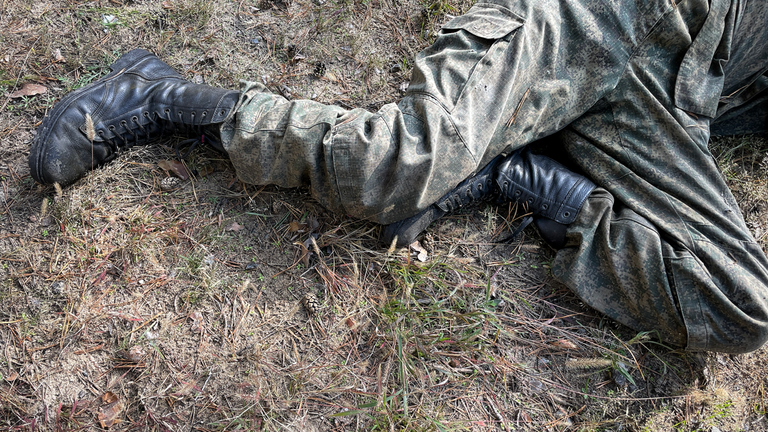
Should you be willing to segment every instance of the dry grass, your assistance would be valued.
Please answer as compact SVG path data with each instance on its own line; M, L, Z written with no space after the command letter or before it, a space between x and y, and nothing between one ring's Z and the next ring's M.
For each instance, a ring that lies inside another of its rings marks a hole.
M374 109L399 97L413 54L426 45L448 15L466 11L470 2L312 0L231 2L220 0L114 1L0 1L3 52L0 56L0 95L33 81L45 84L48 93L19 100L0 96L0 371L0 430L93 430L114 421L111 430L435 430L662 430L766 430L766 349L744 356L695 355L674 351L597 315L549 276L552 251L530 236L513 245L498 244L515 212L506 207L483 206L442 220L428 231L422 255L406 249L389 253L377 244L378 226L327 212L301 191L244 185L236 179L227 160L209 150L196 150L186 162L197 177L169 191L160 186L168 175L157 162L175 157L165 143L132 151L61 191L34 185L26 166L29 142L40 119L58 97L101 76L118 55L138 46L151 49L190 79L233 88L242 77L257 80L286 95ZM757 238L766 243L766 140L715 142L715 150Z

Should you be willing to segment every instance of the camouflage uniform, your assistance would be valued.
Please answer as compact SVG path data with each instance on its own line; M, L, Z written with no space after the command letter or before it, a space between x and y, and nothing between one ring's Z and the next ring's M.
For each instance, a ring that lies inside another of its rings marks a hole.
M568 230L568 245L558 252L552 272L594 308L639 331L657 331L661 339L694 350L741 352L758 349L768 337L768 260L751 236L707 146L711 130L723 133L765 132L768 115L768 43L766 2L759 0L650 0L480 0L468 13L445 24L434 45L417 56L410 89L402 100L373 113L360 109L346 110L309 101L288 101L253 83L244 83L242 104L235 119L222 128L225 146L242 181L291 187L309 185L315 198L327 208L386 224L405 218L427 207L495 156L559 132L571 159L599 186Z

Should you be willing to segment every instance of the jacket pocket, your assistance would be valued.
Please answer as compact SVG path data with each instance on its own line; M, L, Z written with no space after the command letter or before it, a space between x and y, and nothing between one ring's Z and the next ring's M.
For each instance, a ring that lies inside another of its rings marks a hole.
M512 37L523 24L523 19L505 7L489 3L477 3L465 14L454 19L445 24L438 34L435 43L425 49L417 55L411 82L408 92L425 95L439 103L449 113L453 111L457 103L467 89L472 89L488 71L500 66L504 59L504 54Z
M509 9L503 6L490 3L480 2L471 7L467 13L453 19L443 26L441 32L445 32L455 30L463 30L479 38L490 40L500 39L506 36L516 29L523 25L524 19Z
M735 12L729 10L730 2L725 0L711 0L709 7L709 11L701 28L685 54L677 75L675 86L674 102L677 107L689 113L712 118L716 116L720 98L723 89L725 76L724 68L730 57L731 37L734 27Z

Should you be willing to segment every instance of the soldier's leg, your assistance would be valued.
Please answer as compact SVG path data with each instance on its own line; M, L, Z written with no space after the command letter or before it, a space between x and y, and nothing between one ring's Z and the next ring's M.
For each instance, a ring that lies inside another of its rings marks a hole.
M724 112L713 121L710 128L713 136L728 136L750 134L763 134L768 133L768 72L755 82L762 85L761 91L757 94L751 95L740 105L735 106Z
M750 234L708 148L710 117L685 111L691 109L710 110L707 106L679 108L686 95L674 93L682 80L690 79L675 68L691 43L689 17L702 3L687 1L679 3L676 11L665 18L648 38L645 46L637 50L617 88L563 134L568 152L585 172L601 187L589 197L575 222L569 228L567 246L558 252L552 272L590 305L616 320L641 331L654 331L662 340L694 350L745 352L759 348L768 339L768 259ZM765 35L755 35L754 45L767 46Z
M410 89L400 103L387 105L374 114L363 110L346 110L309 101L288 101L256 85L245 85L242 95L206 86L192 86L177 73L146 51L133 51L115 62L113 74L73 93L56 105L44 122L32 148L30 167L37 181L67 183L75 180L94 167L110 160L122 149L151 142L180 128L208 143L220 127L223 144L242 179L256 184L309 185L318 201L331 209L388 224L420 212L456 187L458 183L503 152L511 151L557 131L582 114L615 85L632 51L665 12L675 6L667 0L605 2L601 0L493 0L476 3L467 14L446 23L433 45L417 56ZM242 96L233 115L237 96Z
M259 84L246 84L242 104L233 120L222 131L225 147L241 179L249 183L290 186L309 185L315 198L330 209L382 223L392 223L422 211L503 151L510 151L558 131L589 108L616 83L635 45L641 40L665 11L673 7L669 1L556 1L497 0L475 4L466 15L454 19L443 27L434 45L417 56L411 86L400 103L386 105L376 113L358 109L349 111L309 101L291 101L267 92Z
M745 10L740 15L731 38L726 40L731 48L729 57L723 67L724 74L723 91L719 101L717 112L711 126L712 135L726 135L759 134L768 132L768 59L768 38L765 24L768 19L768 2L751 1L746 3Z

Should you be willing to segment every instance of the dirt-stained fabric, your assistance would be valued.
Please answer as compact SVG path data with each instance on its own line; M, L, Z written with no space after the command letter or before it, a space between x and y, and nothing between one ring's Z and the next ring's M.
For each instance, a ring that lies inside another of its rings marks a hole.
M740 352L758 349L768 337L768 261L746 226L737 205L707 148L711 116L728 111L728 104L740 99L749 100L750 86L763 86L768 58L768 39L758 23L767 23L766 2L734 3L735 10L728 10L730 4L712 4L709 15L701 12L706 2L685 1L659 22L633 54L617 86L564 132L566 149L583 171L606 190L592 196L569 233L572 243L558 254L553 272L590 304L611 317L638 330L659 331L661 338L693 350ZM766 131L766 98L764 91L751 95L761 101L763 120L753 123L752 130L729 130L726 123L716 127L724 133ZM730 47L747 42L762 48L748 53L733 52ZM715 59L691 60L691 51L713 53ZM717 37L704 33L718 28ZM738 33L736 23L749 32ZM679 64L682 53L682 68L669 67ZM717 57L728 59L728 63L718 62Z
M417 55L411 85L403 99L374 113L323 105L310 101L288 101L257 84L244 83L242 101L236 117L222 128L223 141L240 178L248 183L311 187L314 198L330 209L387 224L412 215L431 204L494 157L560 131L570 157L600 188L590 197L568 233L568 246L558 252L552 272L597 310L639 331L655 331L662 340L694 350L742 352L759 348L768 337L768 261L750 234L707 148L711 129L722 134L766 131L768 47L766 2L755 0L631 0L496 0L479 2L443 27L434 45Z

